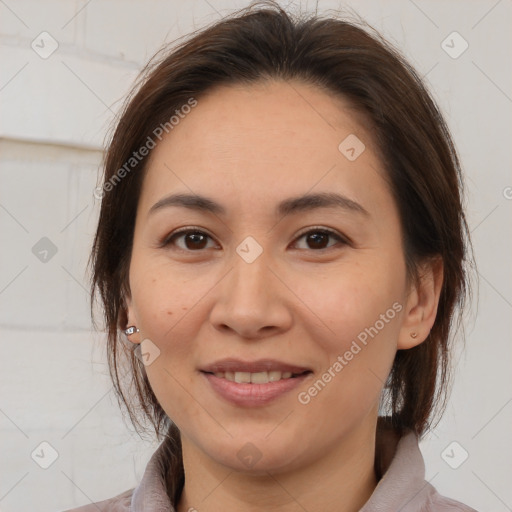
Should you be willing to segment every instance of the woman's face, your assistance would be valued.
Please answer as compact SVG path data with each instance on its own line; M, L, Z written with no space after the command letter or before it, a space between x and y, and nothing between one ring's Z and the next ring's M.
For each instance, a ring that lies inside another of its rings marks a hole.
M348 106L314 87L299 83L275 82L250 86L217 88L199 102L152 151L138 206L130 271L129 325L139 326L148 379L163 409L181 430L183 443L209 459L239 470L286 470L347 448L347 440L360 432L371 433L376 420L379 398L401 339L405 339L408 292L399 216L372 141Z

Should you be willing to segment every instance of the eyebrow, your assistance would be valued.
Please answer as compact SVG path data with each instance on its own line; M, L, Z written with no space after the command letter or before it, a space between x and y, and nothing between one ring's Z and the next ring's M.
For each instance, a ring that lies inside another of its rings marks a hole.
M277 216L283 217L289 215L321 208L340 208L346 211L361 214L364 216L370 216L369 212L361 205L355 201L336 193L321 192L321 193L308 194L283 200L277 206L275 212ZM206 197L194 194L172 194L161 199L150 208L149 215L164 208L175 206L188 208L197 211L208 212L217 215L226 215L226 210L223 206L211 199Z

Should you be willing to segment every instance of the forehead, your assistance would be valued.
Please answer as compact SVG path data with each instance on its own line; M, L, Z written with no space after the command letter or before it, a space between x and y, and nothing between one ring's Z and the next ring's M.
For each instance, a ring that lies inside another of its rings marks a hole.
M382 179L382 166L369 133L363 126L364 121L346 100L329 94L314 85L295 82L270 81L256 84L217 87L198 99L196 106L183 116L151 153L144 182L142 201L153 201L170 189L191 193L210 192L203 195L215 196L217 192L233 201L263 195L269 198L303 194L317 186L325 190L337 189L341 192L350 192L354 198L362 194L364 189L386 186ZM347 158L346 149L362 153L356 158Z
M340 135L358 132L368 145L373 145L366 131L369 126L366 118L354 108L349 101L311 84L301 82L267 81L246 85L227 85L217 86L198 99L197 104L188 114L180 116L179 123L172 128L171 134L175 144L179 144L192 136L201 140L202 146L211 150L217 148L221 151L225 144L248 142L261 142L267 150L275 149L276 153L289 147L298 148L311 141L307 146L318 144L320 137L324 142L323 146L331 145L336 154ZM261 154L260 147L245 145L244 151L252 150ZM294 155L286 154L289 159Z

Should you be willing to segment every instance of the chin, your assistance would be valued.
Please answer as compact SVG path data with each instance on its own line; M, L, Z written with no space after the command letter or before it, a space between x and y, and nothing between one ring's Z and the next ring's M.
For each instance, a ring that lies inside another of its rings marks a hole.
M274 439L265 439L265 436L246 435L231 438L224 443L211 447L206 446L201 450L210 457L213 461L226 467L233 471L255 475L267 475L271 473L289 470L299 465L299 460L301 454L297 452L297 444L293 442L291 436L286 437L276 435Z

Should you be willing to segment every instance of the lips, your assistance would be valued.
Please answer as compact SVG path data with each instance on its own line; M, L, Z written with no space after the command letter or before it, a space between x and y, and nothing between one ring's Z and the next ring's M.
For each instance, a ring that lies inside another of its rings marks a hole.
M243 383L264 384L270 382L275 382L284 379L292 378L292 376L298 376L291 373L293 372L269 371L271 372L265 371L261 372L215 372L214 375L219 378L223 378L235 383Z
M292 390L304 381L312 371L308 368L275 360L261 360L250 362L246 362L234 359L227 359L205 366L200 370L213 390L224 399L238 406L247 407L264 405Z
M249 362L236 359L224 359L203 367L201 371L208 373L248 373L273 372L290 373L293 375L298 375L311 370L309 368L270 359L265 359Z

